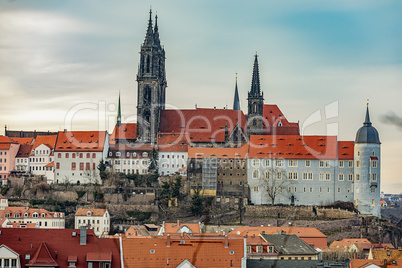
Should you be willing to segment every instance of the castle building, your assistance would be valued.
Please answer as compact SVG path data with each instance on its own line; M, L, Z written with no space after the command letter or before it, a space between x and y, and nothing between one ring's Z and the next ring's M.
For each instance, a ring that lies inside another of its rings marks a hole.
M251 86L248 96L247 115L241 109L236 76L234 94L233 109L222 108L165 109L166 91L165 51L160 42L157 21L153 27L151 11L147 31L144 42L141 46L139 67L137 76L138 88L137 119L135 141L159 146L159 175L169 175L186 167L191 190L200 189L206 194L215 196L220 195L249 197L252 204L322 205L338 201L353 202L361 213L380 216L380 143L376 129L371 125L368 108L365 123L358 131L355 141L339 141L336 136L301 136L298 122L289 122L277 104L264 104L264 94L260 84L260 73L257 53L254 58ZM119 103L118 120L114 133L120 130L122 125ZM185 160L188 156L187 164L175 160Z
M363 126L358 130L355 141L338 141L336 136L311 136L289 135L255 135L250 138L250 152L248 162L248 183L250 187L250 199L253 204L323 205L338 201L353 202L360 213L380 217L380 143L377 130L372 126L369 117L369 111L367 106L366 119Z

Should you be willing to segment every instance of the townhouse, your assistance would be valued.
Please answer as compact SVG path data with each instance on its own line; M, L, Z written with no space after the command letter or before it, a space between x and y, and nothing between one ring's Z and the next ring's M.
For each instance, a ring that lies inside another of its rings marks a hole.
M84 227L88 229L92 229L97 237L105 237L109 234L110 230L110 216L109 212L105 209L83 208L78 208L75 214L75 228L78 229Z
M54 152L55 154L55 183L62 183L66 181L79 184L82 183L102 183L99 174L98 166L101 161L106 161L107 154L109 150L108 136L106 131L69 131L65 130L59 132Z

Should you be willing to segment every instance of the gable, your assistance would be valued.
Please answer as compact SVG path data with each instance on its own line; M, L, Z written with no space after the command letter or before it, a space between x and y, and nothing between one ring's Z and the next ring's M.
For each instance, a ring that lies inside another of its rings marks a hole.
M190 263L186 258L182 263L181 263L175 268L196 268L195 266Z
M0 246L0 256L3 258L8 258L12 259L19 258L19 254L15 252L5 245L4 244Z

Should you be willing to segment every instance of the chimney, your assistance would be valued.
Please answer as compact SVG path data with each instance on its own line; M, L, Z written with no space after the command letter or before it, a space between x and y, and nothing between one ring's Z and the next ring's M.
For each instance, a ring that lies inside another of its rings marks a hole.
M225 234L224 243L224 247L227 248L228 248L229 244L228 240L228 236L226 235Z
M265 231L262 231L261 234L264 235L265 235Z
M80 229L80 245L86 245L87 243L87 230L85 226L81 226Z
M180 226L180 222L181 221L177 220L177 226Z
M64 133L67 133L67 129L64 129Z
M169 247L170 247L171 243L171 241L170 234L167 235L166 246Z

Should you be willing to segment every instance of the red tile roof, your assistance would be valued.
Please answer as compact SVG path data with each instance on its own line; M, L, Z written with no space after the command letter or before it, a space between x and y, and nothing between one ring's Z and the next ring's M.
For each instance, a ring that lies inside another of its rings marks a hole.
M6 136L0 136L0 143L15 143L13 144L17 143L17 142L10 138Z
M56 141L57 139L57 135L38 135L35 139L33 146L33 150L37 148L39 146L43 144L50 148L51 150L55 148Z
M54 161L53 161L48 164L44 166L46 167L54 167Z
M28 138L24 138L12 137L11 139L20 144L23 145L23 144L28 145L32 145L34 138L32 137Z
M188 147L187 136L185 133L159 133L158 136L158 150L161 151L182 152L186 152L188 151Z
M353 160L354 158L354 142L352 141L338 141L338 159L341 160Z
M160 133L186 133L186 137L187 143L194 142L225 142L225 127L228 123L228 129L230 134L238 121L244 132L247 123L245 116L242 111L238 111L226 109L218 109L196 108L198 109L180 110L163 110L161 114Z
M86 208L80 208L76 210L75 216L87 216L87 212L89 211L91 212L91 216L102 216L106 213L106 209L102 209Z
M301 239L315 248L327 248L327 236L317 229L312 227L264 227L258 226L256 227L242 226L236 228L227 235L241 237L249 236L247 237L257 237L263 230L267 234L275 234L283 231L287 234L292 234L297 235Z
M126 151L150 151L152 150L152 146L150 144L138 143L119 143L115 144L110 144L109 150L116 151L121 151L119 152Z
M72 256L77 256L76 268L84 268L88 267L86 259L88 253L101 255L106 254L111 254L112 258L111 268L120 268L119 239L107 239L97 238L91 229L87 230L87 241L86 245L80 245L80 230L74 229L27 229L1 228L0 244L3 244L12 249L19 254L22 267L25 267L29 261L24 258L28 253L32 260L42 243L46 243L50 255L58 265L60 267L68 267L68 259ZM42 253L37 256L43 256ZM73 233L75 231L75 237Z
M370 241L364 238L359 238L361 239L356 238L353 238L349 239L344 239L340 241L335 241L330 244L329 248L348 248L353 245L354 245L360 250L368 250L370 249L372 245Z
M264 129L263 133L266 135L299 135L299 123L290 123L283 114L277 105L269 104L264 104L263 109L263 119Z
M400 260L396 260L394 265L392 262L392 260L388 260L386 265L384 265L384 260L372 259L374 260L360 259L351 259L351 261L349 267L352 268L357 268L372 267L373 264L379 267L402 267L402 261Z
M118 127L116 124L111 135L110 136L110 142L111 144L115 144L117 139L118 140L136 140L137 136L137 124L135 123L123 123Z
M53 258L45 242L42 242L35 253L31 259L28 263L29 266L49 266L51 267L58 266L56 262Z
M214 157L221 158L235 158L240 159L247 158L248 156L249 147L248 143L238 148L216 148L194 147L189 147L188 153L188 157L191 158Z
M197 268L210 267L241 267L241 260L244 256L244 242L243 238L239 239L231 237L226 238L221 236L212 236L208 235L198 236L187 235L179 236L174 235L168 236L149 238L142 237L137 239L123 238L123 249L124 267L176 267L186 259Z
M201 232L199 223L182 223L178 221L179 222L173 223L164 223L165 231L164 229L164 234L169 234L180 233L180 231L181 229L186 227L190 229L191 229L192 233L195 234L200 234L200 232Z
M72 151L76 152L78 151L99 152L103 151L106 137L106 131L66 131L68 132L59 131L55 149L55 151L62 152L67 151L65 152Z
M342 157L341 159L353 159L353 148L350 142L342 142L338 143L336 136L310 136L288 135L254 135L250 137L250 143L249 158L272 158L305 159L336 159L340 153ZM341 147L339 153L338 152L338 147Z
M30 154L32 149L33 145L23 144L21 144L17 153L16 157L29 157Z

